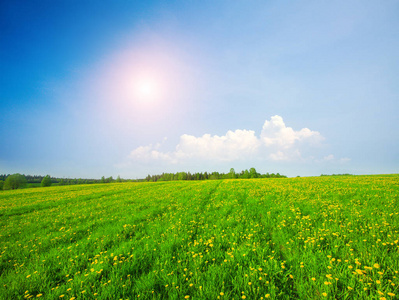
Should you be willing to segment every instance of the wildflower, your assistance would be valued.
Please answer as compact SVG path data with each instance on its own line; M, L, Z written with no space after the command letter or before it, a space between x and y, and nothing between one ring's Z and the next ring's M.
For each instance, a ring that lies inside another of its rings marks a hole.
M222 296L225 294L222 292L219 294Z
M376 263L373 265L373 267L378 269L379 267L380 269L380 265Z
M43 295L41 294L37 294L36 298L37 297L41 297Z
M322 293L322 294L325 298L327 295L327 293Z

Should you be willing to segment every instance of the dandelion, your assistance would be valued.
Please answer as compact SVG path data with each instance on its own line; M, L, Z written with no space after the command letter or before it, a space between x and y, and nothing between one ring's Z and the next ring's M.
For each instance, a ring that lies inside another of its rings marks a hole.
M189 299L190 297L191 296L187 295L186 294L185 299Z
M316 278L314 277L310 278L313 280L311 281L316 281Z
M270 296L270 294L266 294L265 297L265 298L269 298Z
M37 294L36 298L37 297L41 297L43 295L41 294Z
M220 292L220 295L223 296L225 294L222 292Z
M379 267L380 269L380 265L376 263L373 265L373 267L378 269Z
M325 297L327 297L327 293L326 294L325 292L321 294Z

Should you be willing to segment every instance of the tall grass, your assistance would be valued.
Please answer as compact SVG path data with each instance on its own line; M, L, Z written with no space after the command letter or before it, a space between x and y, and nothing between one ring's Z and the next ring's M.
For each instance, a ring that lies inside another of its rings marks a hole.
M119 183L104 185L65 186L8 191L0 193L0 299L44 298L49 299L282 299L368 299L397 298L399 281L399 175L381 175L375 176L327 177L275 179L148 183Z

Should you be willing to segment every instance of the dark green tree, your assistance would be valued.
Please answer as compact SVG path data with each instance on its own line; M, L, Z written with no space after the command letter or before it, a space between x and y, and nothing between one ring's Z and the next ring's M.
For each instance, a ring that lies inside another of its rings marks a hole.
M249 172L250 178L256 178L260 177L257 175L259 175L256 171L256 169L252 167Z
M52 183L50 175L45 176L42 180L41 183L42 188L43 187L46 187L51 186Z
M24 175L22 175L18 173L15 174L11 175L10 175L7 177L4 183L3 188L5 190L14 189L23 188L27 186L27 181Z

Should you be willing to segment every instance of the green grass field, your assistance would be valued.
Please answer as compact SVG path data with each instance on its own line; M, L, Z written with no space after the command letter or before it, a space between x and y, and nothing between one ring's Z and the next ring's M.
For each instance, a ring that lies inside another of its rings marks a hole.
M171 182L155 183L124 183L52 187L0 192L0 295L1 299L181 299L396 299L399 293L399 175L379 175L374 176L313 177L304 178Z

